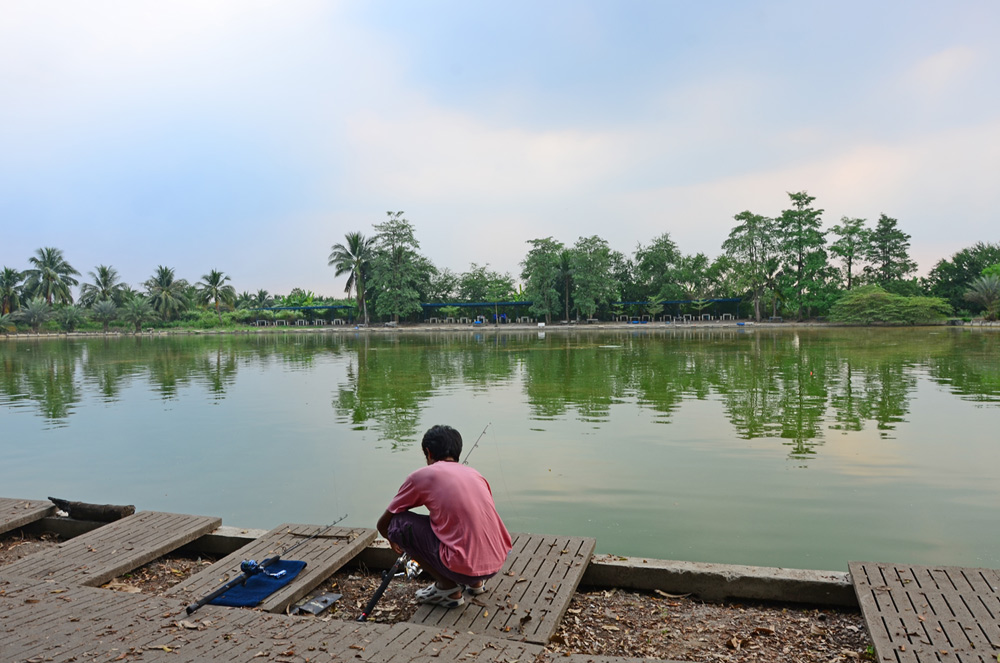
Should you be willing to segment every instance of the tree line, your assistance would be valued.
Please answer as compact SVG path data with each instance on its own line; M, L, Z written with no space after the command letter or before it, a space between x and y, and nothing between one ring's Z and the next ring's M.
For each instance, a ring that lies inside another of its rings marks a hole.
M1000 245L980 242L938 262L923 279L914 277L918 265L909 257L910 239L896 220L882 213L871 228L865 219L844 217L829 230L822 229L823 210L815 206L815 198L804 191L789 194L788 207L772 218L749 210L738 213L717 257L683 253L666 231L628 255L612 249L601 236L580 237L572 246L552 237L529 239L518 279L474 263L463 274L437 267L421 253L414 226L399 212L388 212L385 222L373 224L374 234L347 232L343 243L333 244L328 260L337 277L347 275L345 292L361 321L419 319L424 304L491 303L508 302L530 303L530 314L542 319L605 318L627 310L657 316L668 302L697 312L713 299L739 298L746 317L792 317L799 320L826 316L849 322L916 322L953 314L996 319L1000 302ZM140 330L145 324L199 323L205 325L239 324L274 314L259 311L274 307L297 308L348 303L298 289L279 297L262 290L237 294L225 272L213 269L192 284L161 264L138 289L122 282L114 267L99 264L80 285L79 273L56 247L38 248L23 271L5 266L0 273L0 329L9 330L19 323L37 330L50 319L68 332L92 319L107 331L114 322ZM293 317L315 314L290 311L278 315ZM75 303L71 289L78 286L80 295Z

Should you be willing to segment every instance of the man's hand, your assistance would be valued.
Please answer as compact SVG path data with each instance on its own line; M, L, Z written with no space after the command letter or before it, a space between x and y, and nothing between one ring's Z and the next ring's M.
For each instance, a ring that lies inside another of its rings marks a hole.
M398 555L404 554L402 548L395 543L391 541L390 542L390 546L393 551Z

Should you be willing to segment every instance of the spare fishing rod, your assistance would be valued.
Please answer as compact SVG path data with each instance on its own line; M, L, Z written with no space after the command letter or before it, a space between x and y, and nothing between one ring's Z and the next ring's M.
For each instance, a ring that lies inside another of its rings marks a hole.
M186 613L190 615L201 607L211 602L236 586L244 584L253 576L262 574L269 577L280 578L286 574L286 570L270 573L266 569L281 559L282 555L286 555L308 542L318 537L345 519L348 515L346 514L294 545L258 563L255 559L243 560L240 565L240 575L224 583L205 596L186 607Z
M385 592L394 577L400 574L400 569L405 568L408 576L415 577L419 572L419 568L414 561L411 565L408 553L403 552L389 569L382 571L382 581L356 621L361 622L367 621L374 608ZM462 464L467 466L469 457L475 449L491 424L490 421L483 430L472 447L468 452Z

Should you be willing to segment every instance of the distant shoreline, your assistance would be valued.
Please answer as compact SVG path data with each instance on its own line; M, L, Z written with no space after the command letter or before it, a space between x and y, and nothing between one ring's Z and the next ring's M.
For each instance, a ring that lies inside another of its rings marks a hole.
M770 330L816 328L897 329L913 329L936 327L1000 330L1000 322L944 322L921 325L858 325L813 321L789 321L775 322L733 321L727 320L677 323L654 322L638 323L613 322L583 323L557 323L541 325L537 323L509 323L497 325L491 324L404 323L395 325L380 323L367 326L343 325L284 325L259 327L253 326L225 329L204 329L186 328L150 329L140 332L110 331L106 333L101 331L21 333L0 334L0 340L78 338L114 338L163 336L236 335L250 334L265 335L292 333L297 334L375 334L441 332L463 333L490 332L541 333L547 332L629 330L683 331L698 330L736 330L765 329Z

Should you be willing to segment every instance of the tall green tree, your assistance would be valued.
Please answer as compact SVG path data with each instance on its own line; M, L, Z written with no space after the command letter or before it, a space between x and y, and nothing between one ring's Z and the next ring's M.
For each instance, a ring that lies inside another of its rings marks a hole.
M708 298L713 294L710 289L710 282L708 271L711 262L705 253L696 253L698 254L681 256L673 272L673 278L674 284L680 294L680 299L695 300Z
M112 301L117 304L121 302L121 293L123 285L120 281L118 272L112 266L98 265L94 271L88 272L92 282L82 284L80 288L80 304L89 307L99 301Z
M762 317L762 307L765 290L773 283L779 264L775 223L773 219L747 211L743 211L733 217L738 223L730 232L722 247L725 252L735 263L734 270L736 274L735 284L742 292L749 291L753 303L755 320L760 321Z
M188 308L190 304L188 297L189 283L184 279L176 279L174 269L160 265L153 276L144 283L151 307L159 314L164 321L169 321Z
M842 260L843 267L842 271L847 290L851 290L854 285L854 271L866 257L871 243L870 239L871 231L865 227L865 220L860 218L850 218L843 216L839 224L833 226L832 230L838 238L830 244L830 252Z
M870 264L864 268L869 281L885 287L889 284L905 280L917 270L917 264L909 257L910 236L899 229L897 220L886 216L883 212L868 238L869 242L866 248L865 257Z
M636 268L634 262L620 251L613 250L611 256L611 275L617 299L627 301L638 301L642 298L636 278Z
M228 283L230 277L218 270L211 270L208 274L201 276L202 280L195 285L199 302L203 304L213 304L220 323L221 323L221 304L232 306L236 298L236 292L233 286Z
M514 283L511 275L488 269L489 264L481 266L471 262L470 269L459 276L457 285L460 298L467 302L491 302L506 301L512 298L514 293Z
M432 275L429 282L426 296L428 301L432 302L441 303L451 302L455 300L458 295L459 289L459 282L460 276L448 268L443 268Z
M345 235L346 244L336 243L331 248L331 252L328 258L328 265L335 268L335 276L349 275L344 292L350 297L352 289L356 294L356 299L359 311L363 312L363 320L366 325L369 321L367 307L365 283L370 269L370 262L373 256L375 238L366 238L361 232L350 232Z
M822 297L825 293L825 279L829 271L826 249L825 234L821 227L821 218L824 210L813 207L815 198L802 191L788 194L791 202L791 207L783 211L777 221L779 248L784 257L784 270L787 276L785 283L787 297L794 309L798 319L802 320L808 308L824 303Z
M28 259L32 267L25 271L26 280L24 288L33 297L41 297L51 306L54 302L67 304L72 303L73 299L69 288L78 284L78 280L72 277L80 274L65 259L61 250L53 247L45 247L36 250L36 254Z
M24 278L24 274L18 270L5 266L0 273L0 314L5 315L11 313L19 308L21 301L23 287L22 282Z
M562 288L564 305L564 319L568 322L570 318L570 300L572 292L572 281L575 274L575 267L572 248L565 248L560 252L559 259L559 277L560 287Z
M573 277L573 297L575 309L586 318L592 318L600 305L608 305L616 293L611 273L612 265L612 252L606 240L596 235L588 237L580 237L570 252L570 261Z
M403 216L404 212L387 212L388 220L381 224L375 224L374 253L371 263L371 284L377 291L375 302L376 312L382 316L391 316L394 321L421 310L419 286L424 279L429 280L425 263L418 254L419 245L412 225Z
M677 246L668 233L663 233L645 247L640 243L637 247L634 255L636 283L638 287L639 299L652 300L674 300L682 298L682 291L676 282L676 271L681 261L682 256Z
M274 305L274 299L270 295L268 291L264 289L260 289L252 296L252 305L256 308L268 308Z
M940 260L930 271L924 283L930 294L947 299L956 310L965 308L965 295L969 290L973 282L983 274L983 270L994 264L1000 263L1000 244L977 242L974 246L957 251L950 259Z
M525 298L532 302L530 310L534 315L545 318L546 323L551 323L552 314L559 310L559 292L557 288L560 277L560 259L565 246L551 237L546 238L527 240L532 247L521 262L522 269L521 276L524 286Z

